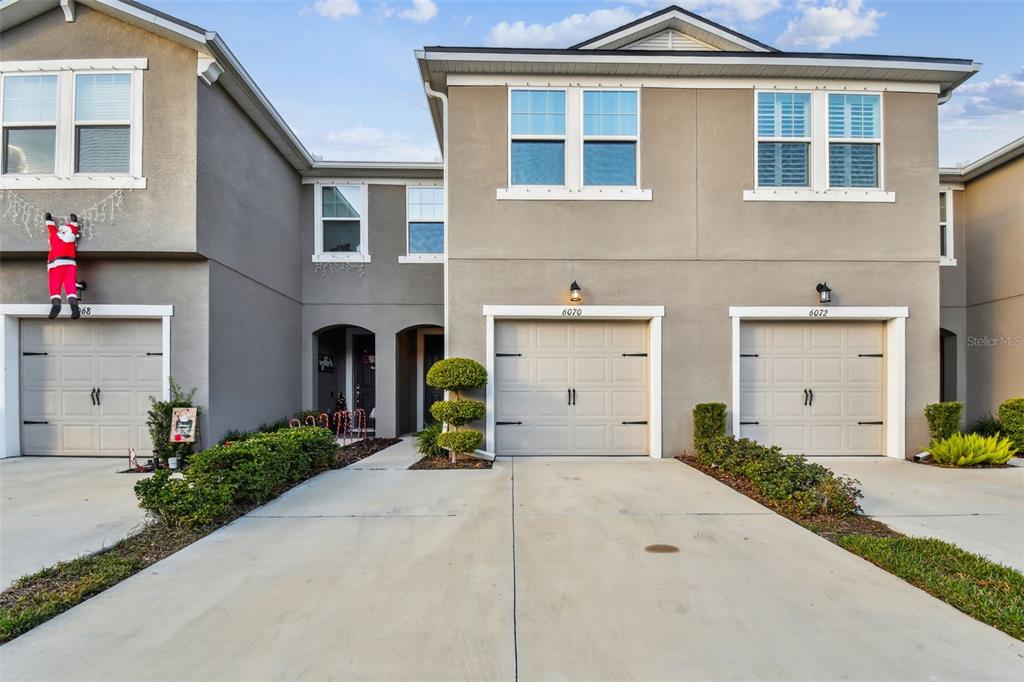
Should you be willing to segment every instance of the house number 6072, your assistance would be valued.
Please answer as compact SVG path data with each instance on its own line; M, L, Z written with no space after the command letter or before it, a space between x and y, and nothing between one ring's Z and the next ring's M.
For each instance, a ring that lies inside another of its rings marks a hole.
M563 308L561 315L565 317L581 317L583 312L582 308Z
M824 317L828 316L829 311L825 308L819 308L815 309L811 309L809 312L809 317Z

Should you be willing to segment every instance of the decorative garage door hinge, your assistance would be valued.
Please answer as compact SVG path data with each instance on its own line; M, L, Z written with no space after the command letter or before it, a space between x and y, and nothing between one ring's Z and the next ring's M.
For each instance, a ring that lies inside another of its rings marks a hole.
M871 353L867 354L862 353L857 355L859 356L857 357L863 357L882 358L883 354L879 353L875 354Z
M881 425L885 422L881 421L858 421L858 425Z
M522 425L522 421L498 421L497 420L496 425Z
M495 353L496 357L520 357L523 355L520 353Z
M755 353L751 354L745 354L741 353L740 355L741 359L743 357L755 357L753 358L759 357L759 355Z
M45 356L49 354L46 352L23 352L22 355L25 356Z
M644 352L640 353L622 353L622 357L648 357L648 353Z
M23 423L25 425L45 425L49 423L48 421L40 421L28 420L24 420Z
M742 421L741 420L740 425L759 425L759 421Z
M646 421L623 421L622 424L625 425L646 425L649 423Z

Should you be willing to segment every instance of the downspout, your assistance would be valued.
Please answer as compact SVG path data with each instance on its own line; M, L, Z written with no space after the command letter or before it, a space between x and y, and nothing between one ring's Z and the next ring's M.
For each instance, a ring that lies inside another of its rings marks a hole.
M443 248L443 315L444 337L444 356L449 357L450 336L449 331L449 268L448 264L450 224L448 151L449 141L449 103L447 95L431 88L429 82L424 81L424 87L426 96L440 100L443 112L442 121L443 128L442 141L443 181L443 197L445 213L445 218Z

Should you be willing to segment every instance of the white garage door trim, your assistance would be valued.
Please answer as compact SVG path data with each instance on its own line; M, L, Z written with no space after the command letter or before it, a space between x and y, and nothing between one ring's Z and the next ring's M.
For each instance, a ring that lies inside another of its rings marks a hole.
M19 320L23 318L46 318L50 310L50 304L0 304L0 357L4 361L0 370L0 423L3 427L0 436L0 459L20 455L20 345ZM138 305L92 304L82 304L83 318L162 319L162 325L163 399L169 399L170 357L170 324L173 313L173 305Z
M910 315L907 307L878 307L844 306L828 307L793 306L789 307L729 307L729 314L732 320L732 429L734 434L740 432L740 422L742 418L740 407L740 327L744 320L782 320L819 321L841 319L846 320L883 321L885 325L886 381L885 455L897 459L905 459L906 362L906 318Z
M665 314L665 306L609 306L587 305L568 306L548 305L483 305L483 311L486 321L486 367L489 378L494 378L495 321L502 319L565 319L609 320L624 319L645 320L649 321L649 436L650 456L657 458L663 457L662 446L662 319ZM493 451L496 443L495 386L493 381L489 381L486 388L487 415L486 420L485 449Z

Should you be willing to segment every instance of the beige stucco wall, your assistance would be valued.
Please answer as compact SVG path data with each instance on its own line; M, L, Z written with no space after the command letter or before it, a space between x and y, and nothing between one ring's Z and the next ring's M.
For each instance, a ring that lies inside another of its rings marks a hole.
M149 58L148 68L143 74L143 172L148 184L145 190L125 190L122 208L115 212L113 223L97 224L91 238L81 241L80 252L196 252L196 57L197 52L78 4L74 22L66 22L59 8L2 33L2 57L3 61L104 58ZM80 213L112 193L112 189L58 190L18 190L18 194L43 210L62 216L75 211ZM46 253L47 237L42 225L31 234L0 217L0 251ZM0 198L0 213L2 217L5 199Z
M1024 275L1021 268L1024 260L1024 156L1018 158L968 183L963 194L965 199L967 370L966 412L969 419L997 409L1000 403L1008 398L1024 396Z
M485 359L484 304L559 304L565 302L568 284L575 278L584 287L587 304L664 305L667 309L663 330L663 452L670 456L692 446L692 406L712 399L731 403L731 305L814 305L816 283L827 279L834 292L834 305L910 306L907 334L907 453L913 453L928 440L922 407L938 398L939 279L936 247L937 127L934 95L885 94L884 188L896 193L896 203L789 203L743 202L743 191L753 187L753 95L750 91L649 89L642 91L641 185L653 191L653 201L499 201L495 191L507 184L506 93L505 87L450 87L449 334L451 354Z

